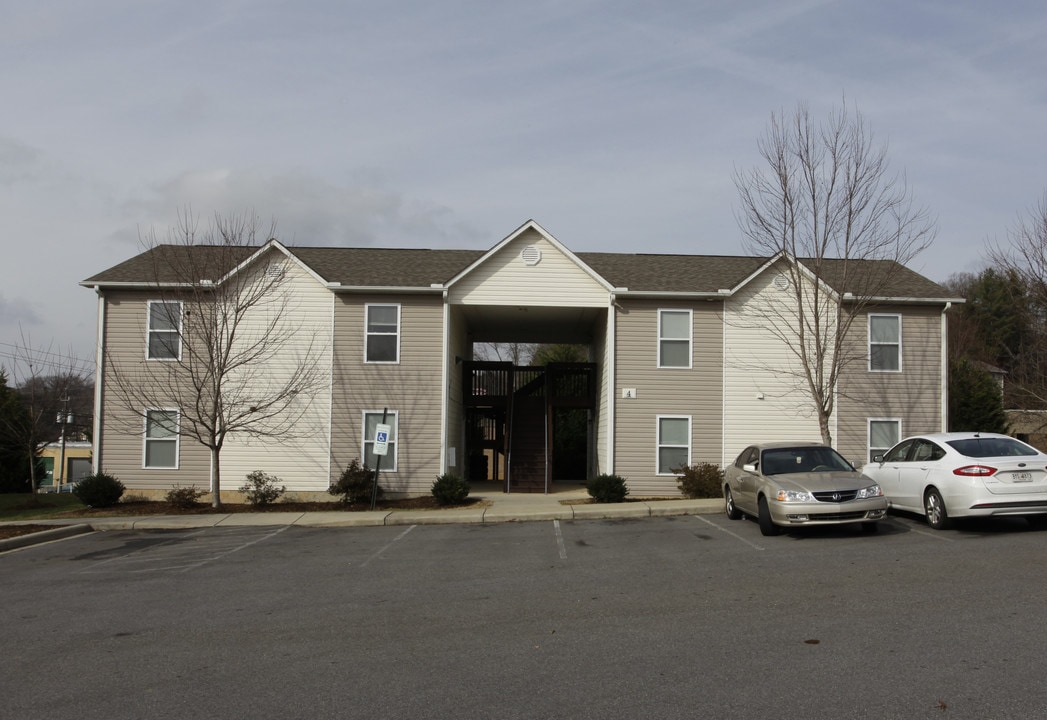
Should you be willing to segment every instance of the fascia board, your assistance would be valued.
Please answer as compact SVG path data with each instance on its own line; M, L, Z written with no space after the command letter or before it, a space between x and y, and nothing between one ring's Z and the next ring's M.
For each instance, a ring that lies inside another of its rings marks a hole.
M589 276L609 292L614 290L613 285L586 264L564 245L532 219L526 222L446 283L445 287L449 288L483 264L491 257L520 236L525 231L533 229L580 268Z

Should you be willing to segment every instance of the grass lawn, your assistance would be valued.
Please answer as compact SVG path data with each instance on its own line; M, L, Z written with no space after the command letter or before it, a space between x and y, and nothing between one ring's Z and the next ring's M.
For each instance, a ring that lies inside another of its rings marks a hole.
M33 495L26 493L16 493L14 494L0 494L0 521L20 521L47 518L55 514L85 507L74 494L54 493Z

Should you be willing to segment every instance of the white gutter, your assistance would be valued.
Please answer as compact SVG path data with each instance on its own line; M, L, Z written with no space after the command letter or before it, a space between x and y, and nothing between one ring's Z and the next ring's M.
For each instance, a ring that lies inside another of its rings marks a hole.
M379 293L384 294L388 293L407 294L442 294L446 295L446 290L443 286L433 287L401 286L351 286L343 285L337 282L327 283L327 288L336 293Z

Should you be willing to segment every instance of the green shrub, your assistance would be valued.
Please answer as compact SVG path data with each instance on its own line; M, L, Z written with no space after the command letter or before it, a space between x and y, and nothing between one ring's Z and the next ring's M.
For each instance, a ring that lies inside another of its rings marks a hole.
M724 471L715 464L703 462L671 470L678 475L678 487L687 498L719 498L723 496Z
M200 498L207 492L194 487L189 487L175 486L165 494L165 501L177 508L184 509L189 509L198 506Z
M451 505L463 502L471 491L469 482L454 474L446 473L437 477L432 486L431 492L440 505Z
M372 496L375 475L374 471L365 466L361 466L358 459L353 459L340 476L338 481L329 486L328 492L333 495L340 495L342 504L354 504L360 502L369 502ZM377 497L381 498L384 493L380 485L377 489Z
M115 477L105 472L99 472L84 477L77 483L73 492L80 501L90 507L108 507L118 503L125 490L124 485Z
M276 501L286 492L286 486L277 486L278 477L266 474L260 469L246 475L246 482L238 488L246 497L249 503L253 505L267 505Z
M588 494L600 503L614 503L623 502L628 493L625 479L617 475L607 474L602 474L588 480L586 487Z

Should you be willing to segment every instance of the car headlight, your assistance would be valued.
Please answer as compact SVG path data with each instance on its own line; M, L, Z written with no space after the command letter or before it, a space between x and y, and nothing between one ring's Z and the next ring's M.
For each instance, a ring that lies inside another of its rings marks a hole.
M780 502L810 502L814 500L809 492L779 489L775 498Z
M875 484L859 490L856 496L856 499L865 499L869 498L882 497L884 493L878 484Z

